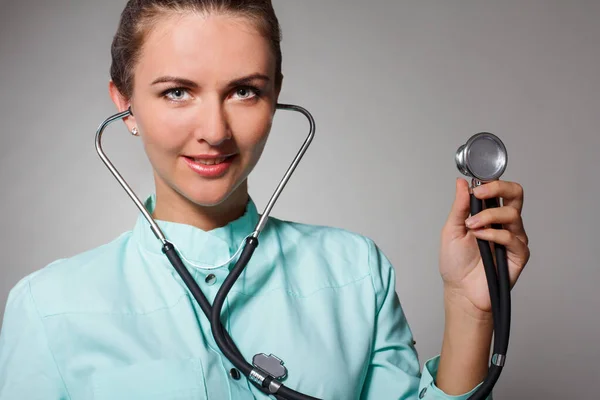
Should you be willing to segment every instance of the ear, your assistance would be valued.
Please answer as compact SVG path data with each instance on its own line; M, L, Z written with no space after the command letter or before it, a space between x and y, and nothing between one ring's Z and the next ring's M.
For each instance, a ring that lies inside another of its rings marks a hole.
M118 112L123 112L127 110L131 105L130 100L124 97L118 89L115 84L111 79L109 85L109 93L112 100L115 105L116 105ZM123 119L127 127L128 131L130 131L137 126L135 119L135 116L129 116Z

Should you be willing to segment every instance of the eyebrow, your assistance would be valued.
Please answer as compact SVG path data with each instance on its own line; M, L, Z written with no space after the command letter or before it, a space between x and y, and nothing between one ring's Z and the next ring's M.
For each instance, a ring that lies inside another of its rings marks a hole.
M163 76L153 81L151 85L153 85L161 83L175 83L179 85L184 86L195 88L199 86L194 82L188 79L178 77L168 76Z
M193 88L197 88L199 85L193 81L184 78L171 76L163 76L153 81L151 85L162 83L174 83L183 86ZM251 82L255 80L262 80L266 82L270 81L269 77L263 74L256 73L240 78L236 79L232 81L228 84L229 87L242 86Z

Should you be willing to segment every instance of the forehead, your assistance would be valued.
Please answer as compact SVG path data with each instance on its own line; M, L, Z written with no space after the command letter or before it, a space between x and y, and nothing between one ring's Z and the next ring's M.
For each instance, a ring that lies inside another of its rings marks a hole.
M268 41L248 18L218 14L204 15L194 12L166 14L159 18L152 30L146 35L137 66L135 75L142 79L152 79L164 75L174 75L200 81L204 80L223 81L239 78L254 73L261 73L271 76L275 73L275 61Z

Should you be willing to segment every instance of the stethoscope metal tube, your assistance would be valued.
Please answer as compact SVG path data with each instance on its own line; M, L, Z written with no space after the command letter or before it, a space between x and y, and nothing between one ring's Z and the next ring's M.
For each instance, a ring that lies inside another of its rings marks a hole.
M510 332L511 301L509 272L505 246L495 243L496 267L489 242L477 239L483 263L489 290L493 316L494 334L493 353L487 376L469 400L484 400L489 396L503 369L506 357ZM472 190L483 183L499 179L506 169L508 156L505 146L497 136L487 132L481 132L471 137L468 142L457 150L455 161L459 170L465 175L472 177L470 188L470 203L471 215L477 214L483 210L483 201L475 197ZM494 198L485 200L486 208L500 207L498 199ZM502 229L502 224L492 224L492 229Z
M97 153L113 175L124 189L148 222L154 234L162 243L162 250L211 323L212 332L217 344L226 357L258 388L265 394L272 395L277 399L302 400L319 400L289 389L263 369L255 365L251 365L246 362L222 324L220 320L220 315L224 301L232 286L242 273L258 244L258 238L265 226L269 215L276 201L310 145L315 135L315 124L314 119L308 111L300 106L284 104L277 104L277 109L289 110L302 113L309 121L310 127L309 133L301 148L271 197L253 232L246 240L246 244L239 259L218 292L212 307L183 263L173 244L169 242L160 228L140 200L103 151L101 141L104 130L110 123L133 115L131 109L114 115L105 120L97 129L95 142Z
M294 171L308 149L314 137L316 128L314 118L309 111L299 106L286 104L277 104L277 109L289 110L299 112L305 116L308 120L310 125L309 128L309 133L302 146L271 197L258 223L253 235L256 239L264 227L271 211L274 205Z
M149 223L156 237L164 244L167 242L165 236L135 193L111 162L103 150L101 141L103 132L108 125L117 120L133 115L130 107L128 110L114 115L105 120L99 127L96 132L95 141L96 150L102 160L133 201Z

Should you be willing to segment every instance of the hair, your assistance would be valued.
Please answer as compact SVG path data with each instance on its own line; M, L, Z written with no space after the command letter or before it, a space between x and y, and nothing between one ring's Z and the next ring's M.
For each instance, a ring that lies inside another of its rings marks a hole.
M275 81L276 87L280 88L282 81L281 29L273 8L271 0L129 0L123 10L118 28L113 40L111 48L112 63L110 69L111 78L118 90L125 98L130 99L133 92L133 71L139 59L145 37L161 17L169 12L195 12L207 15L212 14L221 14L244 17L250 19L262 35L269 40L276 60L276 71Z

